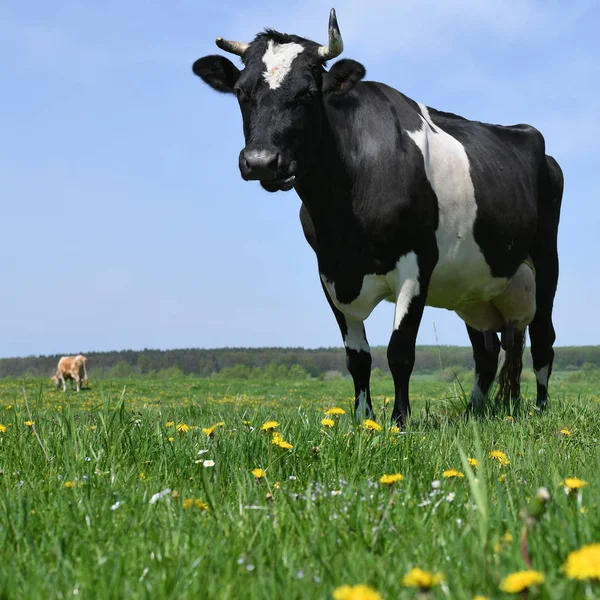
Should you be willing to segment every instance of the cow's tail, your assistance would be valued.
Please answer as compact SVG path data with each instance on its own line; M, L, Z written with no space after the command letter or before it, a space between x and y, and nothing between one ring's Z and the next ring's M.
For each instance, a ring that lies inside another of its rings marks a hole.
M520 381L523 364L523 356L525 341L525 337L524 332L517 329L510 323L502 334L502 346L505 351L504 361L499 375L496 402L508 409L517 405L520 399Z

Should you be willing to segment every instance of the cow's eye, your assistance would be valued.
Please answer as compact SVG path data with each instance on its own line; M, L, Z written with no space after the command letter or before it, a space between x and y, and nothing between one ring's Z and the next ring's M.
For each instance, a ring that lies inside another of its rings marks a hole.
M297 93L294 99L295 104L299 104L310 101L315 95L315 91L309 88L307 88Z

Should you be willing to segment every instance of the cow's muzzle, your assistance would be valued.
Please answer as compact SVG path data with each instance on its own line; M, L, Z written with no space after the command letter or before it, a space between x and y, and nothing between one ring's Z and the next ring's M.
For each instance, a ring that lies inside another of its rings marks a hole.
M295 182L295 176L287 173L285 162L281 155L276 148L268 147L247 147L242 150L239 159L239 166L241 175L244 180L256 180L260 181L263 188L270 192L291 190Z

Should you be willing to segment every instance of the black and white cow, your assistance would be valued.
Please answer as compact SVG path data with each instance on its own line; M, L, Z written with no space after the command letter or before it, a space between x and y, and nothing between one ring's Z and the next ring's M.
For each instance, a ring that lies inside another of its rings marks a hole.
M365 68L354 60L340 60L327 71L325 61L340 55L343 45L333 8L330 15L328 47L303 38L266 29L249 44L216 39L218 47L241 57L244 67L241 72L230 60L216 54L196 60L192 70L214 89L238 96L246 144L238 159L243 179L259 181L264 189L271 192L295 189L302 201L300 217L306 239L316 253L323 289L339 325L346 349L347 365L354 381L357 415L372 414L370 391L371 354L363 323L378 303L385 299L395 302L395 317L387 354L395 386L394 419L403 424L409 413L409 380L414 364L417 333L425 305L453 310L465 321L473 349L476 375L471 403L481 405L495 377L501 344L498 331L507 355L499 378L502 398L518 397L525 329L529 326L533 362L537 380L537 406L546 407L548 379L552 371L554 334L552 311L558 276L557 233L563 185L561 168L545 151L544 137L529 125L501 126L472 121L419 104L385 84L364 80Z

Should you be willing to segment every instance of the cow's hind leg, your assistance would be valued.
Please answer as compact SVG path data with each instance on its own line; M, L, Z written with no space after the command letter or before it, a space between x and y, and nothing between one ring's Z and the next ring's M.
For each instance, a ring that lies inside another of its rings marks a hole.
M370 382L372 358L370 348L367 339L363 321L346 317L333 303L327 291L323 285L323 290L337 321L343 338L346 355L346 366L352 377L355 391L355 416L360 420L373 417L373 410L370 389Z
M563 187L563 179L561 169L552 157L546 157L545 163L540 171L539 182L539 203L538 230L530 255L536 270L536 302L537 308L535 316L529 327L532 360L537 382L537 394L536 405L542 410L546 408L548 400L548 381L551 375L554 356L553 345L556 337L552 319L553 304L558 281L559 267L557 244L557 238Z
M503 331L502 342L502 346L505 351L504 361L500 371L498 383L498 391L496 399L497 402L503 404L506 409L510 408L512 402L514 406L520 401L520 381L522 369L522 361L525 339L525 331L518 329L510 322Z
M467 331L470 339L473 351L473 357L475 364L475 373L473 389L467 410L467 413L481 411L484 407L486 399L497 372L500 347L500 342L496 333L489 331L483 333L466 324Z

